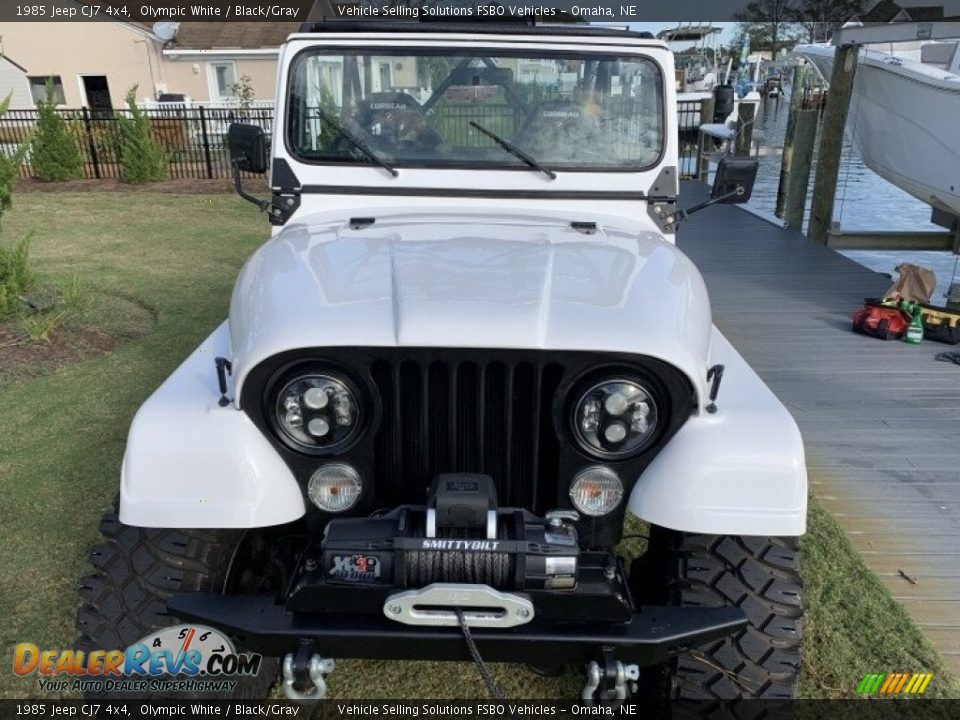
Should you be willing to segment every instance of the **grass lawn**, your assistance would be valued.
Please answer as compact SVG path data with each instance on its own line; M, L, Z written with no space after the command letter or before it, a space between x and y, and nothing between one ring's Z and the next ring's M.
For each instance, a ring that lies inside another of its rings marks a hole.
M7 243L33 229L33 266L42 279L63 283L77 274L100 292L134 299L156 317L152 331L109 352L38 377L14 379L0 385L0 491L4 500L0 527L0 628L3 650L0 698L38 696L36 678L18 679L9 670L15 643L32 642L43 648L71 648L75 638L76 580L85 572L88 547L97 539L97 522L116 492L127 427L137 407L169 373L226 315L232 282L241 263L269 232L266 222L251 206L230 195L179 196L168 193L19 193L4 220L2 237ZM832 519L814 502L804 549L807 619L802 695L821 698L851 697L863 673L920 671L935 672L926 697L960 697L960 689L930 645L863 563ZM485 697L485 692L474 667L465 664L452 673L401 663L343 662L331 678L331 692L340 697ZM496 674L512 696L576 695L582 682L579 675L543 680L519 668L500 667Z

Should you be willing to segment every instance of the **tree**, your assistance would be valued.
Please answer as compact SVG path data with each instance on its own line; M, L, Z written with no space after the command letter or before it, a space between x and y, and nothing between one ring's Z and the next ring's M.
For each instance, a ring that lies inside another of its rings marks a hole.
M256 97L255 89L253 86L251 77L244 74L239 77L238 81L231 86L231 91L236 98L240 107L248 111Z
M4 151L0 150L0 218L10 206L13 186L16 178L17 167L23 155L23 149L19 148L13 153L13 157L7 155ZM6 113L10 102L11 95L7 95L7 97L0 101L0 118Z
M44 181L66 181L82 178L84 174L83 159L77 146L76 139L67 124L56 109L56 93L52 80L48 79L46 85L46 99L38 103L38 114L37 127L31 143L31 163L35 178Z
M167 178L168 168L168 158L162 146L153 136L149 119L135 101L137 86L135 85L126 93L125 100L131 116L118 118L121 136L121 174L124 181L130 183L140 183L161 181Z
M751 0L741 12L736 13L734 17L741 22L739 31L750 38L752 48L758 50L771 50L773 60L781 48L795 43L797 28L791 23L797 16L795 10L794 0Z
M25 143L17 147L4 149L0 149L0 218L9 209L12 203L12 193L17 175L17 169L22 163L28 149L29 144ZM8 110L12 95L12 93L0 100L0 119L4 116Z
M21 293L32 283L32 274L29 267L29 237L10 247L0 243L0 319L16 311L19 306ZM17 168L22 161L26 147L22 146L13 151L11 156L0 150L0 217L10 207L13 187L15 181ZM11 95L0 101L0 118L4 115L8 108Z
M862 12L865 4L865 0L795 0L796 3L792 9L793 18L803 30L806 41L811 43L826 41L833 29L840 26Z

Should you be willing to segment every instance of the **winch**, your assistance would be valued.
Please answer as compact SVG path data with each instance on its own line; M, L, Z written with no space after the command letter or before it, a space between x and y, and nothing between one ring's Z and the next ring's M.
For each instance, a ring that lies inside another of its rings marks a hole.
M328 523L321 546L321 566L325 582L341 584L381 584L401 588L415 588L439 582L484 584L496 589L523 590L572 590L577 584L579 551L575 525L577 514L569 510L552 513L542 519L523 509L498 507L495 485L489 476L472 474L440 474L431 485L426 506L402 506L374 517L334 519Z

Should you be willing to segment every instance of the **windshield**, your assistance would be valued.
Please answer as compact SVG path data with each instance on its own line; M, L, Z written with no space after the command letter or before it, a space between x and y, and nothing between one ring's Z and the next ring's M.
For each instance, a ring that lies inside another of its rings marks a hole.
M378 49L374 51L308 51L295 58L291 73L287 135L290 151L305 161L365 164L375 161L356 141L382 161L398 167L440 167L515 168L548 172L559 170L640 170L658 163L664 140L663 90L660 69L650 58L601 54L493 51L485 50L449 52Z

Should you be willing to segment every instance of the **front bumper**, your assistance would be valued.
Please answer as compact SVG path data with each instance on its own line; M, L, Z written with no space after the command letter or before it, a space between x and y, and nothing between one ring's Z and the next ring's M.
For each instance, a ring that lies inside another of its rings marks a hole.
M399 624L383 617L292 613L269 597L241 595L230 596L191 593L174 595L168 603L168 612L182 619L210 625L236 637L243 649L275 657L296 651L302 640L311 642L324 657L458 661L471 660L461 629L454 627L424 627ZM485 661L514 662L545 666L593 661L602 649L611 649L618 660L644 666L656 664L698 645L730 635L746 626L748 620L739 608L641 607L626 623L552 622L537 620L520 627L504 629L471 629L471 633Z

